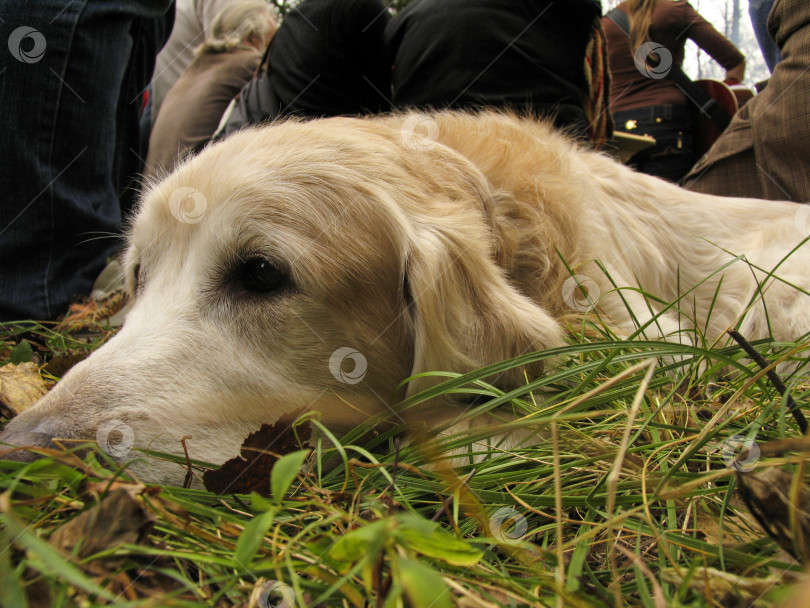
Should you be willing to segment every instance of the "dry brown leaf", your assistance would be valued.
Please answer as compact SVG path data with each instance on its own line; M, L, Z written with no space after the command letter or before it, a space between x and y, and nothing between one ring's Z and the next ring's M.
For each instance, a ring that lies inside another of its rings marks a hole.
M726 512L721 522L717 514L704 508L698 508L695 514L695 529L704 536L704 541L711 545L731 547L755 541L762 537L762 531L755 518L748 512L744 503L739 498L735 497L730 502L731 509Z
M139 543L145 540L153 524L153 518L131 494L128 489L120 488L110 492L100 503L88 509L56 529L50 538L50 543L58 549L68 554L73 554L74 548L78 545L77 557L82 558L112 548L123 543Z
M124 308L127 303L127 296L123 290L116 290L101 300L88 299L84 301L71 304L69 311L57 329L61 331L78 329L87 325L92 325L110 318Z
M11 418L26 410L46 394L48 390L48 386L40 376L38 364L27 362L16 365L11 363L0 368L0 408L7 417Z
M300 410L273 424L263 424L259 430L249 435L242 444L241 455L227 461L218 469L206 471L203 476L203 481L207 490L218 494L255 492L263 496L270 496L270 476L272 468L279 456L296 450L300 447L291 423L304 412Z
M747 473L737 473L740 494L751 512L766 532L786 551L798 559L810 560L810 492L801 479L796 504L791 499L792 486L795 475L777 468L770 468L762 471ZM791 525L791 515L795 518L795 525Z
M161 488L154 486L147 486L138 482L112 481L105 480L103 481L89 481L83 486L83 491L88 494L100 494L117 490L124 490L133 498L142 494L153 495L158 494Z
M43 371L58 378L63 377L73 366L90 356L90 352L79 352L74 353L55 355L43 366Z
M778 586L791 581L783 576L747 577L709 567L697 567L691 574L687 583L684 579L684 573L668 568L661 571L661 580L679 585L687 584L698 592L703 594L709 589L719 605L754 605L747 602L753 598L760 598Z

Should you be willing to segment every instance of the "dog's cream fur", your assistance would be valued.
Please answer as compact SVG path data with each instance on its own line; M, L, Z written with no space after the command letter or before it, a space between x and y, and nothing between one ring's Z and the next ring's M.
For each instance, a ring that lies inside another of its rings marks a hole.
M500 114L474 115L442 113L427 117L408 115L361 120L340 118L306 123L291 122L241 132L203 152L147 191L130 235L125 266L136 301L120 333L66 376L45 399L10 423L1 439L17 445L46 445L52 437L95 439L99 428L125 424L137 446L181 454L180 439L187 434L190 456L217 463L235 455L244 437L264 422L275 422L301 407L319 410L325 424L342 430L393 406L398 384L411 374L430 370L464 371L531 351L562 345L561 318L585 299L561 259L572 268L602 315L627 336L663 307L641 296L638 287L668 303L679 299L680 316L670 309L645 327L645 335L684 339L678 332L693 327L715 339L742 317L741 332L749 338L797 339L810 331L809 277L810 245L783 258L807 236L807 215L799 204L701 196L635 172L600 154L583 150L547 125ZM291 276L284 289L264 295L247 291L234 279L245 259L264 258ZM357 350L368 366L364 378L347 382L329 367L330 357L342 347ZM180 483L184 469L155 459L142 459L131 468L146 480ZM493 380L505 388L524 381L517 372ZM765 294L748 311L761 282Z

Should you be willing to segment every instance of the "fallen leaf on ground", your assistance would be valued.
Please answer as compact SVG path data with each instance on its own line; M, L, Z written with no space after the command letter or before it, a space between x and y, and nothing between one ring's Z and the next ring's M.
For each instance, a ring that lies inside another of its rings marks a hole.
M127 302L127 297L123 290L117 290L101 300L88 299L84 301L71 304L67 315L57 329L61 331L70 329L74 330L87 324L94 324L108 319L124 308Z
M151 495L155 495L160 492L160 488L156 486L150 486L137 482L115 481L111 482L107 480L102 481L89 481L83 486L83 491L90 494L95 493L99 494L119 490L125 491L133 498L142 494Z
M15 346L13 348L9 354L9 362L18 365L22 363L34 361L35 356L31 345L27 340L23 339Z
M203 481L207 490L220 494L240 493L245 494L253 492L266 497L270 496L270 478L271 470L279 456L301 449L291 423L304 412L301 410L273 424L263 424L259 430L249 435L242 444L241 455L227 461L218 469L207 471L203 474Z
M795 475L777 468L770 468L763 471L737 474L740 494L751 512L763 528L780 546L797 559L810 560L810 494L803 479L800 483L797 505L791 499L792 485ZM791 521L792 516L795 520L795 526Z
M103 551L124 543L140 543L144 541L153 525L153 518L131 494L127 489L120 488L110 492L100 503L81 513L55 530L50 539L51 544L65 553L72 554L75 547L79 545L77 554L80 559L98 552Z
M729 507L721 521L717 514L704 508L697 508L695 515L695 528L698 533L703 535L705 542L712 545L731 547L755 541L763 536L759 525L755 519L749 512L742 500L735 496L730 502Z
M57 355L53 357L47 362L43 368L44 371L58 378L63 377L73 366L90 356L90 352L80 352L61 355Z
M660 576L663 581L681 586L686 585L696 590L712 589L712 596L718 601L717 605L730 606L750 606L755 605L752 600L760 599L767 593L785 582L784 576L748 577L709 567L697 567L694 571L689 573L688 579L684 579L684 573L671 568L662 569Z
M14 417L34 404L48 392L48 386L40 376L38 364L29 362L17 365L10 363L0 368L0 411L8 418Z

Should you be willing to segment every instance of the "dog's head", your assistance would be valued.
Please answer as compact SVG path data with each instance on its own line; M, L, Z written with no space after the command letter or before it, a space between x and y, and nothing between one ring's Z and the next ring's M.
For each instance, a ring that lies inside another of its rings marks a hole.
M433 370L462 371L561 343L559 324L514 287L497 261L503 236L492 220L496 194L475 166L445 145L409 146L394 120L331 119L306 123L292 122L245 131L209 148L148 189L130 232L124 265L134 305L118 335L66 375L46 398L10 423L0 439L16 445L48 445L53 438L105 440L104 432L117 428L137 447L182 454L181 438L185 436L191 457L218 463L236 454L243 438L264 422L272 423L302 408L318 410L324 423L341 431L379 412L399 423L397 386L411 374ZM179 483L184 469L155 459L142 459L131 468L146 480ZM491 380L505 389L523 381L520 372ZM124 461L138 453L116 454Z

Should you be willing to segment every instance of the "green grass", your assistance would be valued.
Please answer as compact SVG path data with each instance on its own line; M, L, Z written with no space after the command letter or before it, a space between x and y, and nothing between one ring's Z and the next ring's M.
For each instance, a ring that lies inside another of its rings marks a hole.
M760 444L800 435L779 394L737 346L701 348L658 341L621 341L599 326L578 332L566 348L526 355L464 376L445 375L443 383L401 405L405 411L436 395L476 393L480 396L464 417L503 412L503 423L460 434L435 434L403 442L399 428L373 433L369 422L338 441L324 432L300 473L298 453L276 462L267 495L220 496L196 489L130 487L155 522L147 538L80 557L60 553L49 540L55 530L125 482L128 476L96 449L80 461L74 454L54 455L30 464L0 462L0 603L4 606L271 606L646 606L778 606L791 585L802 579L803 566L765 535L738 496L736 471L727 465L729 439L739 435ZM548 374L506 395L486 383L496 373L539 357L556 361ZM40 325L27 335L42 358L94 348ZM807 456L794 452L757 460L756 471L775 466L802 476ZM807 344L755 343L755 347L772 361L806 356ZM521 430L535 439L506 449L498 439L507 430ZM808 403L808 387L794 378L784 378L800 408ZM0 361L9 359L20 336L7 326Z

